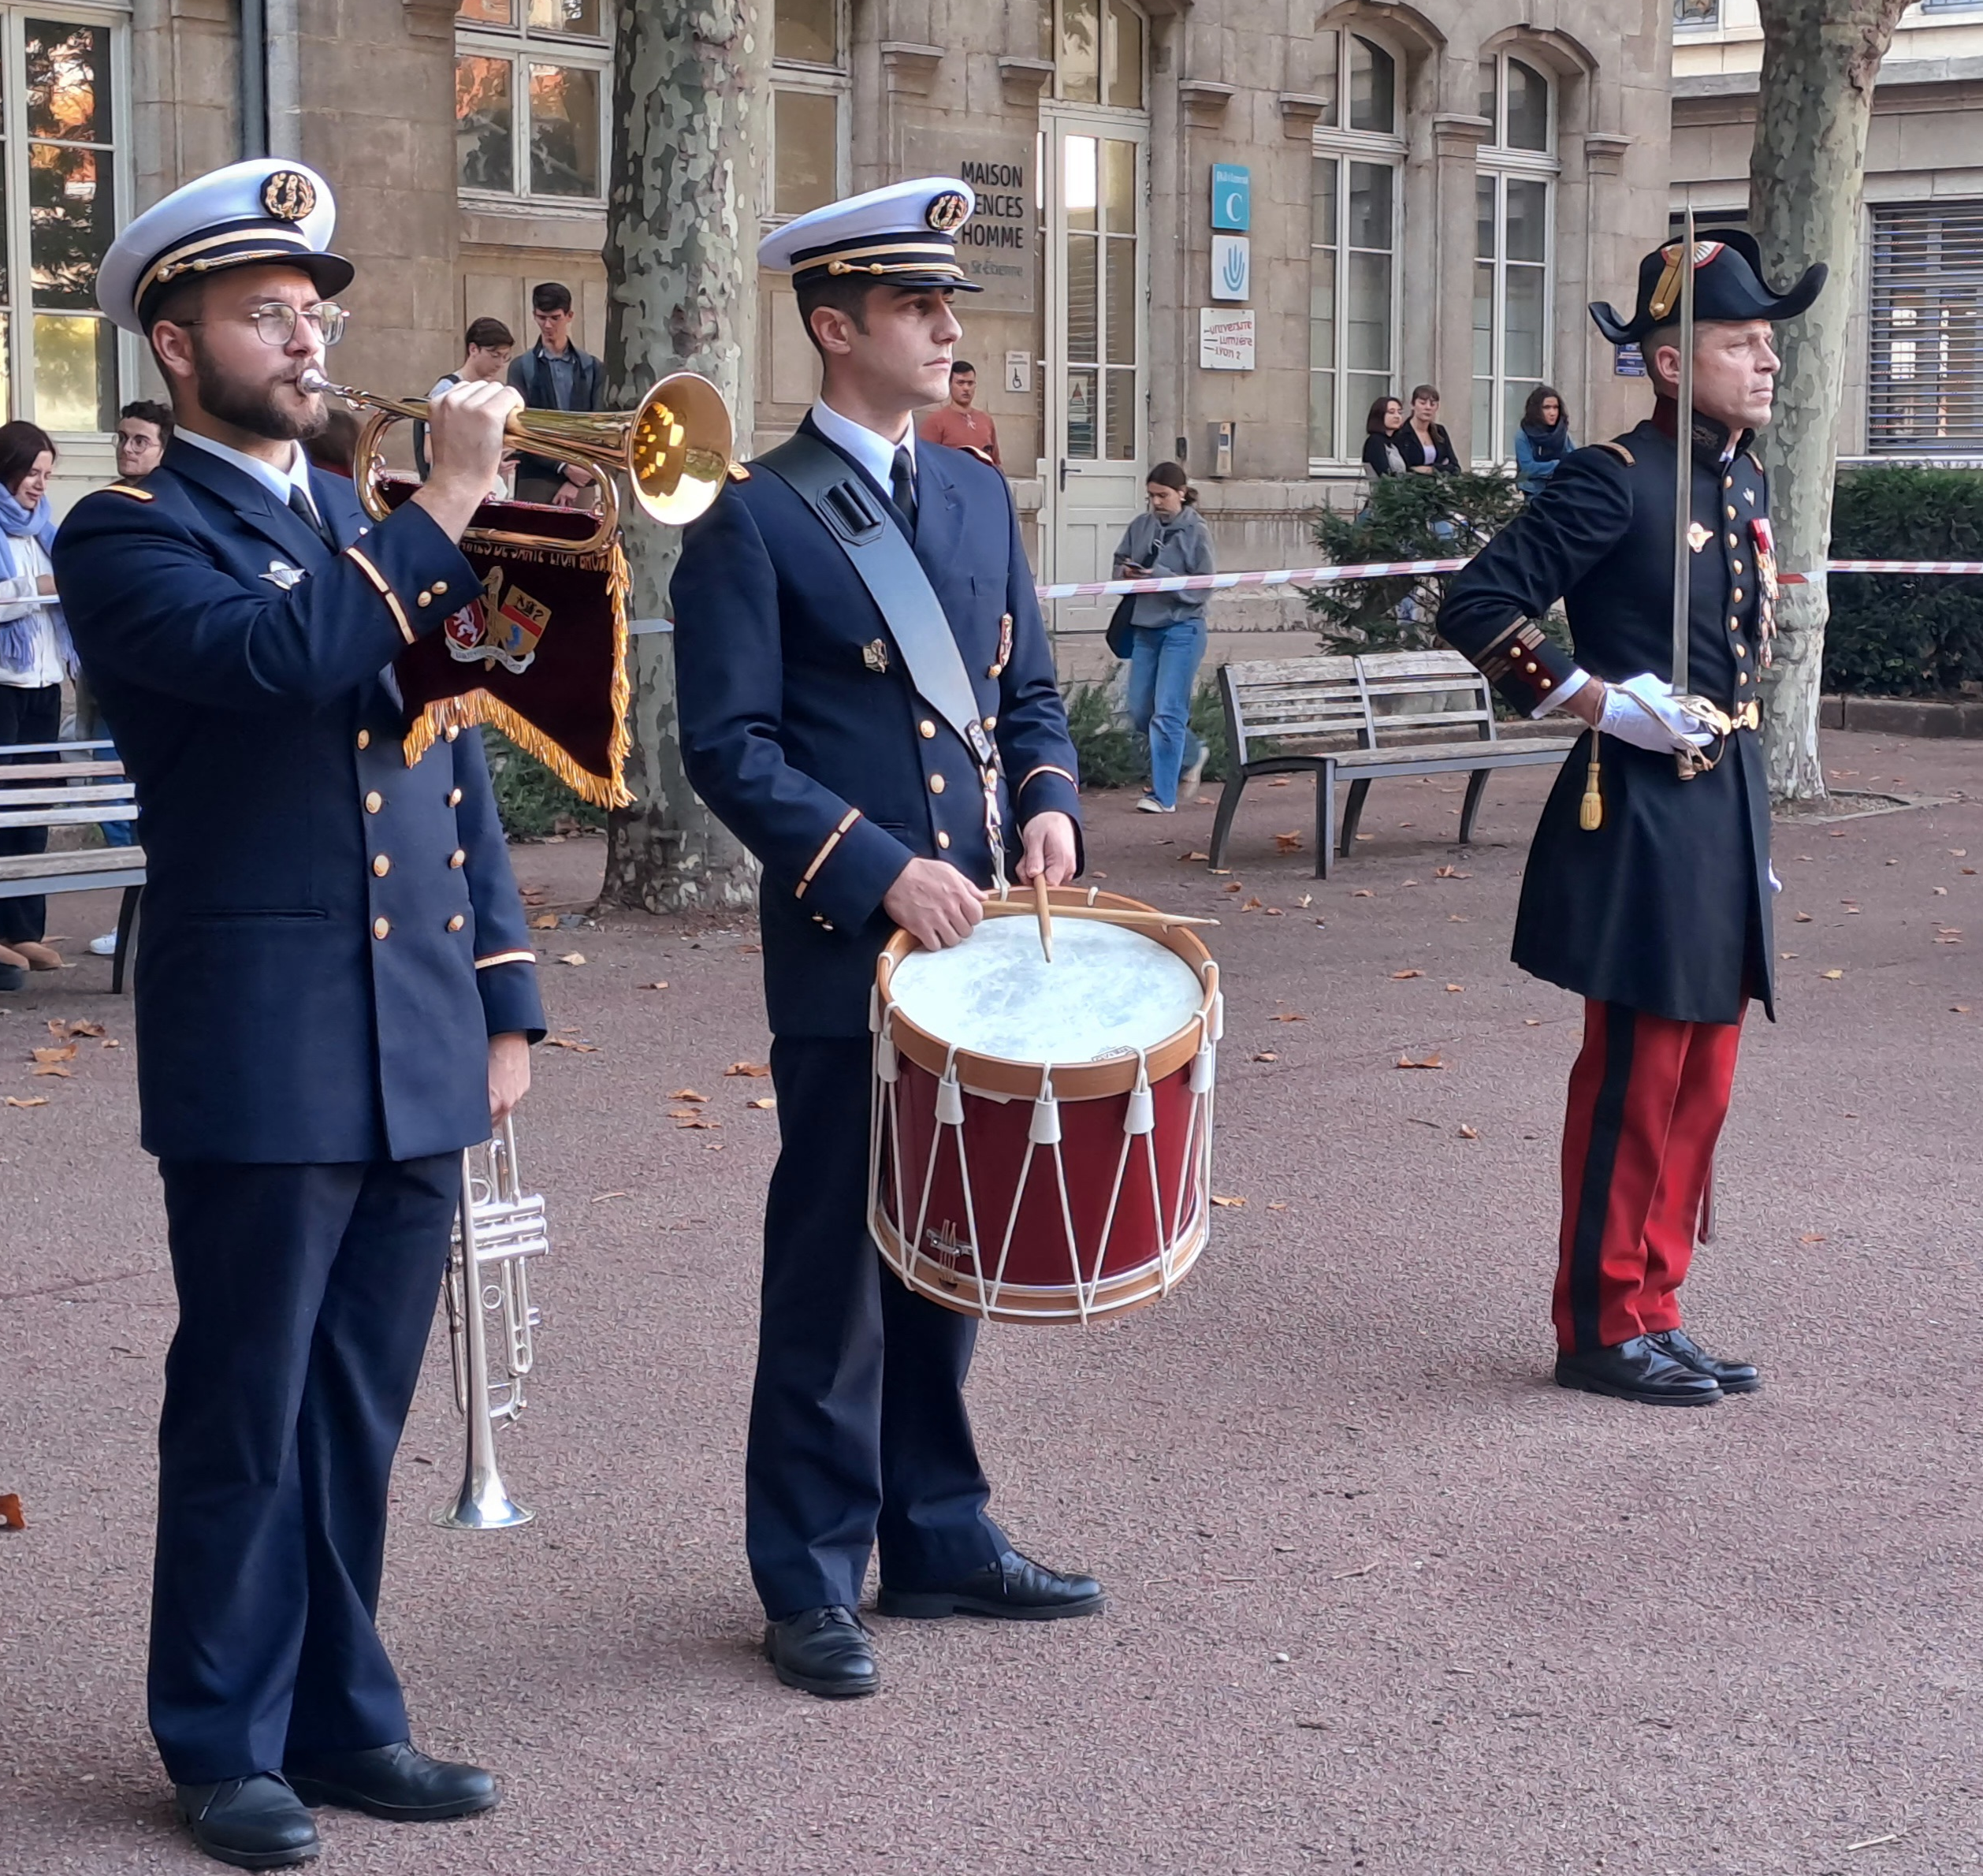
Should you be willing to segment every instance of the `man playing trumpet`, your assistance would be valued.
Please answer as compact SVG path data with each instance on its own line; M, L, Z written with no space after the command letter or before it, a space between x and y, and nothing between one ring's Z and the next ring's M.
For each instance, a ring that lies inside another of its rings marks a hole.
M155 471L84 497L57 539L55 575L76 642L136 786L149 874L136 987L143 1144L159 1159L180 1320L166 1362L148 1698L151 1727L195 1841L221 1862L259 1869L305 1861L320 1848L309 1807L333 1803L402 1822L463 1816L497 1802L490 1775L415 1750L398 1681L375 1629L389 1470L422 1358L459 1194L459 1157L528 1087L527 1040L543 1033L534 962L478 740L453 732L409 767L393 660L478 590L458 542L496 477L514 393L496 382L462 385L435 401L430 419L433 475L404 508L371 527L346 482L311 470L300 444L324 425L322 400L299 383L342 330L351 263L326 251L335 213L324 181L291 160L234 164L181 188L135 220L106 257L99 300L119 326L145 337L169 388L177 434Z

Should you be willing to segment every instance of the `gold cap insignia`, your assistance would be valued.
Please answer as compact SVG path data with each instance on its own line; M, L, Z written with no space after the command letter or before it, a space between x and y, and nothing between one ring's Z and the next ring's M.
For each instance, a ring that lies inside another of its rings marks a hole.
M926 225L936 232L948 233L954 232L969 218L973 207L969 199L958 190L945 190L933 196L925 211Z
M314 210L317 200L315 188L309 177L295 170L284 169L272 173L262 184L260 198L264 211L273 218L292 223L302 221Z

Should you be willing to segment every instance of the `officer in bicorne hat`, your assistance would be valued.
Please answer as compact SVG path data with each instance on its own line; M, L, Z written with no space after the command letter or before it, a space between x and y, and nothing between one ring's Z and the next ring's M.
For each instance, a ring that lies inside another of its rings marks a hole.
M821 360L824 387L796 437L750 465L688 531L672 585L683 755L694 787L761 861L763 959L782 1147L767 1202L760 1345L746 1460L746 1544L775 1670L786 1683L827 1697L872 1693L880 1683L870 1639L855 1612L871 1550L879 1548L884 1615L1036 1618L1085 1614L1102 1605L1099 1584L1046 1569L1017 1553L985 1512L988 1494L961 1394L978 1326L886 1275L866 1223L872 1070L869 1006L879 952L898 925L932 949L960 942L978 921L996 856L1025 879L1064 883L1079 869L1077 763L1010 488L987 460L917 438L912 413L943 399L955 341L953 294L974 290L955 256L955 236L974 207L968 184L942 177L901 183L798 217L762 243L760 262L792 274L800 318ZM894 586L870 588L849 535L881 542Z
M433 476L389 519L369 524L347 479L312 469L302 445L325 424L323 398L299 382L341 333L352 264L329 251L335 209L325 180L293 160L266 158L205 175L134 219L101 268L99 301L119 327L145 337L170 390L177 432L157 470L84 497L57 537L54 572L76 646L136 787L148 876L135 981L142 1142L159 1160L180 1318L166 1365L148 1698L151 1727L195 1842L224 1863L260 1869L306 1860L320 1848L308 1806L331 1803L405 1822L459 1816L497 1803L490 1774L415 1751L398 1681L375 1628L390 1467L426 1347L460 1190L459 1159L528 1085L526 1040L544 1030L533 955L478 736L452 733L409 766L393 660L478 590L457 542L497 474L512 391L464 385L437 401L430 426Z
M1747 1001L1758 997L1773 1021L1769 798L1758 725L1760 672L1769 663L1777 577L1765 478L1750 441L1769 416L1777 364L1770 327L1808 308L1826 277L1819 265L1783 295L1766 287L1755 242L1741 231L1708 231L1692 247L1672 242L1644 259L1631 318L1600 303L1590 310L1608 341L1640 345L1658 399L1653 415L1623 437L1572 452L1544 491L1453 580L1438 627L1525 714L1564 711L1587 724L1543 810L1525 873L1512 955L1522 968L1586 999L1584 1042L1570 1079L1563 1150L1560 1257L1553 1301L1561 1385L1645 1402L1702 1405L1761 1385L1753 1366L1710 1356L1683 1328L1678 1298L1702 1223ZM1692 405L1684 439L1678 398L1690 257ZM1561 598L1575 643L1574 657L1547 638L1538 623ZM1684 625L1676 602L1676 530L1689 547ZM1680 449L1691 460L1686 513L1679 504Z

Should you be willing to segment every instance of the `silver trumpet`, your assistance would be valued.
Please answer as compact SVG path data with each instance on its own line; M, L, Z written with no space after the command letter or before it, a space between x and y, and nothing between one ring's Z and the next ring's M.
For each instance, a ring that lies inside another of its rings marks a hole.
M516 1420L526 1405L524 1381L531 1371L539 1312L529 1299L528 1261L549 1251L543 1197L520 1191L512 1122L507 1116L490 1140L462 1152L463 1189L444 1292L449 1317L456 1404L467 1421L466 1465L459 1491L452 1502L433 1513L434 1523L462 1530L501 1529L528 1523L534 1514L510 1499L497 1470L494 1440L498 1426ZM488 1338L491 1318L497 1319L500 1355L499 1378L491 1379Z

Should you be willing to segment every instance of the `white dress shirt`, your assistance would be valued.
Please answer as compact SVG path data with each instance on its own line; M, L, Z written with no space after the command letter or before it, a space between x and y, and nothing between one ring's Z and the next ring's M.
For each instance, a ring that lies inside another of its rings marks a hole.
M262 458L251 456L182 426L174 433L178 438L214 456L261 482L282 506L288 507L291 489L299 489L313 513L319 513L309 482L309 460L301 444L292 442L290 465L286 471L278 469Z
M828 441L853 457L884 493L891 493L894 460L898 449L906 448L909 452L912 477L917 474L916 438L913 422L905 416L903 434L893 441L840 415L820 399L812 405L811 414L814 424Z

